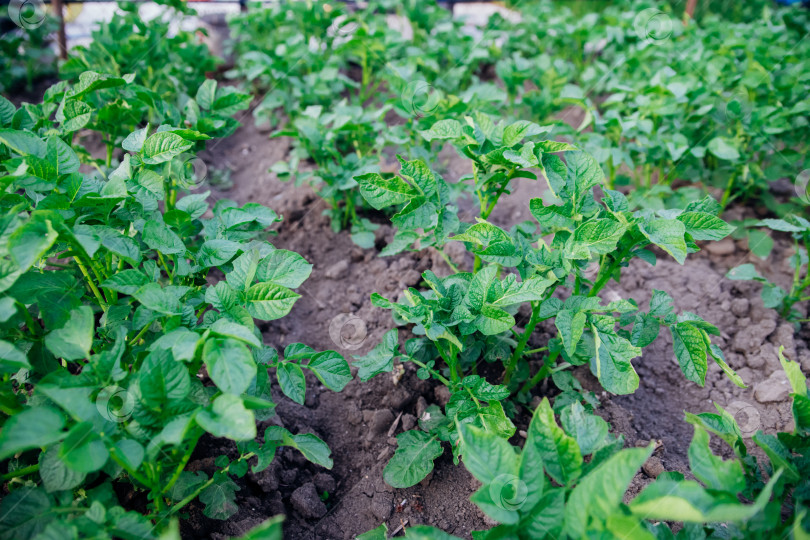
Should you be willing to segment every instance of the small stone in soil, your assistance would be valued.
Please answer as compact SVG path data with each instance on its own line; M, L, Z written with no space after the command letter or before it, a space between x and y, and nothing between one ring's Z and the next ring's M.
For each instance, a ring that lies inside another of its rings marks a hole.
M425 411L428 405L424 397L420 396L417 400L416 407L416 414L417 418L421 418Z
M294 509L300 513L305 519L315 519L323 517L327 513L327 509L325 505L318 495L315 485L309 481L295 490L292 494L290 500Z
M723 256L732 254L735 252L736 248L734 241L730 238L726 238L716 242L710 242L705 245L705 249L710 253L715 255L719 255Z
M442 385L435 388L434 391L434 395L437 402L442 407L447 404L450 398L450 390L446 386Z
M737 298L731 301L731 312L738 317L744 317L748 315L750 307L749 300L746 298Z
M790 387L783 371L775 371L769 378L756 384L754 388L754 395L758 402L762 403L779 402L786 400L790 392Z
M643 471L651 478L656 478L662 473L666 471L660 459L655 456L651 456L645 463L642 467Z
M371 511L374 516L380 520L386 520L391 515L393 508L393 495L389 493L378 492L374 494L371 503Z
M340 279L346 276L348 272L349 266L348 262L345 260L341 260L333 265L327 269L325 273L325 277L329 279Z
M414 428L417 420L416 417L410 414L403 414L401 421L403 431L408 431Z

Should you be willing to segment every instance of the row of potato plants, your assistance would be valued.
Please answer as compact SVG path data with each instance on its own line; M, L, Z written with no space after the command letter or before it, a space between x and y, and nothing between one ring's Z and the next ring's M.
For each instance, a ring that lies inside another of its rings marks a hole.
M767 459L759 461L747 448L739 425L731 414L716 404L717 412L693 414L686 412L686 419L695 429L688 451L689 469L695 480L686 479L682 473L664 472L632 498L626 493L639 469L655 451L654 442L646 447L622 449L622 439L611 436L607 423L576 401L559 411L561 426L547 398L535 409L522 449L511 446L502 436L457 419L459 450L466 468L482 484L470 499L498 525L487 531L471 531L475 540L552 538L557 539L602 537L647 540L730 538L807 538L808 522L806 480L810 422L807 382L798 364L785 359L780 353L780 359L792 386L794 431L768 435L758 431L752 438ZM411 539L452 540L459 538L431 526L412 526L404 536ZM710 434L723 441L732 457L725 460L710 449ZM388 537L386 524L357 537L362 540L382 540ZM680 521L682 526L675 535L667 522Z
M397 303L374 293L372 302L392 312L397 325L408 325L413 336L400 349L398 329L390 330L370 353L353 361L362 382L392 369L394 361L416 364L418 376L447 386L451 396L444 410L432 404L414 429L397 436L398 448L384 469L384 480L396 489L414 485L430 474L447 441L457 464L459 460L482 485L470 499L500 526L473 534L475 538L577 538L594 535L646 538L673 538L671 529L657 520L683 522L680 537L707 538L718 531L731 538L769 537L774 531L804 537L807 500L802 489L810 424L806 381L798 364L779 355L793 389L794 432L768 436L759 430L752 439L768 459L762 463L748 453L735 418L718 406L718 413L686 414L696 431L689 450L690 470L699 483L678 473L665 473L628 503L624 498L630 482L655 448L623 449L624 439L610 434L610 426L592 411L597 403L566 370L586 364L605 390L615 394L633 393L639 382L631 362L667 326L680 367L687 379L703 386L710 358L738 385L745 386L709 338L719 330L692 313L675 314L669 294L655 290L646 313L631 299L614 299L603 306L599 294L635 256L655 265L655 256L648 248L655 244L682 264L700 240L720 240L734 229L716 216L721 206L709 197L682 210L632 212L624 195L609 188L595 159L563 143L536 140L546 129L528 122L496 123L481 115L463 123L444 119L422 135L451 140L461 153L473 160L474 175L466 181L480 201L481 214L474 223L461 223L444 180L420 160L401 161L400 175L367 174L356 178L363 196L376 209L395 207L396 236L386 249L393 253L413 245L440 249L449 241L461 241L472 256L470 273L455 268L443 279L428 271L423 274L426 290L407 289ZM529 207L538 224L522 223L507 232L484 219L513 179L532 175L527 167L540 167L556 198L554 205L533 198ZM526 403L534 386L549 376L561 391L552 404L545 398L535 410L522 450L509 444L516 431L511 419L517 403ZM538 323L552 318L558 335L540 348L526 348ZM730 444L736 458L724 461L709 449L709 432ZM434 528L414 527L411 538L456 538ZM522 303L531 306L529 320L520 332L514 316ZM479 371L504 374L496 385L479 375ZM384 538L387 530L384 524L362 538ZM589 261L599 265L588 273Z
M495 14L477 37L441 7L421 3L377 1L355 11L323 2L298 4L291 9L276 6L231 20L237 66L227 75L248 81L263 99L254 113L259 121L273 120L280 109L290 121L275 134L293 137L294 150L289 161L277 163L272 169L282 177L311 182L329 203L334 228L351 228L356 242L368 248L373 227L356 210L368 210L352 178L366 172L378 172L395 152L434 161L437 149L417 135L438 120L479 112L558 125L557 134L595 156L604 169L610 189L633 186L627 196L632 209L684 208L714 190L723 208L733 201L760 200L779 218L800 214L807 203L806 161L808 82L804 74L810 45L800 38L810 29L809 17L797 9L764 10L759 18L731 25L724 17L706 16L697 24L682 25L666 5L622 2L584 16L564 5L545 1L525 2L518 6L521 21ZM770 254L769 232L752 226L739 229L762 259ZM788 291L769 303L790 312L791 299L804 297L801 286L797 297ZM787 179L794 188L786 193L772 193L771 185ZM564 122L576 107L583 118L573 127ZM394 14L407 21L407 35L389 17ZM302 160L313 160L316 169L298 173ZM261 30L270 26L280 31L270 34Z
M305 388L304 370L309 370L328 388L339 392L352 377L347 361L335 351L318 352L301 343L288 345L282 353L265 344L256 323L285 317L299 297L294 290L309 277L312 266L297 253L275 248L268 240L268 229L282 218L266 206L213 199L208 191L191 193L200 183L191 164L208 139L230 135L239 124L232 115L248 107L251 96L205 78L205 71L218 62L186 32L164 41L169 20L141 21L134 6L124 6L125 15L94 32L95 42L78 50L62 67L65 80L47 89L42 102L18 107L0 97L0 177L3 211L0 223L0 391L2 483L8 492L0 503L0 538L179 538L178 519L198 500L206 516L224 520L236 513L236 478L268 468L280 446L294 447L315 464L332 468L329 446L313 434L294 434L275 425L257 434L257 423L274 415L270 372L288 398L303 404ZM217 456L214 470L189 472L187 466L203 435L234 440L235 453ZM280 517L252 530L244 538L281 538ZM156 46L177 61L154 65L147 55ZM91 154L84 143L95 138L107 147L103 157ZM140 513L123 506L121 496L139 499Z

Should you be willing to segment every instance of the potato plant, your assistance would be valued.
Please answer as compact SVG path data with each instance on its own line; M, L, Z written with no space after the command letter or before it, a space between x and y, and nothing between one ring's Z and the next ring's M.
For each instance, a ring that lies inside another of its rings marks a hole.
M623 194L604 187L602 170L592 157L564 143L528 140L546 130L527 122L482 125L469 118L467 126L442 121L427 135L465 138L464 153L473 159L473 178L466 179L480 202L480 215L475 223L463 223L449 197L448 185L423 162L402 160L400 175L368 174L357 178L362 194L374 208L397 207L391 222L398 228L389 252L407 248L415 242L440 249L449 241L462 242L475 259L469 272L453 267L451 275L441 278L429 270L422 275L428 290L407 289L397 303L373 293L373 304L391 311L397 324L412 324L413 337L400 350L397 329L391 330L370 354L355 360L361 381L392 369L395 358L418 365L420 377L437 379L452 392L444 413L434 409L420 430L400 434L397 452L386 468L386 481L394 487L412 486L432 470L432 460L442 453L440 441L448 441L458 458L458 424L471 424L508 439L515 431L502 402L514 394L526 396L539 381L570 366L587 365L608 393L630 394L640 383L631 361L667 327L673 339L674 353L687 380L703 386L710 358L738 385L745 386L710 339L720 331L691 312L675 314L669 294L654 290L648 311L642 311L633 299L601 300L600 293L635 257L654 265L657 256L648 248L655 245L682 264L688 253L698 251L697 240L720 240L734 229L716 216L719 206L710 197L681 210L631 212ZM556 200L554 205L532 198L529 207L538 224L523 223L507 231L485 220L515 178L537 178L528 168L540 168ZM552 319L558 335L544 347L531 349L528 344L538 323ZM487 362L503 366L501 384L491 384L478 373ZM515 316L524 304L531 314L520 332ZM531 374L529 358L544 352L539 366Z
M472 531L474 539L570 539L594 536L653 539L688 538L706 539L720 536L734 539L800 535L807 517L807 496L803 480L807 467L808 430L810 426L807 383L799 365L784 358L780 349L779 357L792 389L794 431L770 435L759 431L752 437L765 459L761 461L748 451L739 425L731 414L716 403L717 413L686 414L685 420L693 425L694 433L688 451L689 471L696 480L687 480L682 473L664 472L632 498L626 493L631 481L655 450L654 444L638 448L623 448L623 438L611 435L608 423L577 401L558 408L544 398L534 412L522 448L516 448L493 432L457 420L461 461L481 485L469 499L498 525L487 531ZM411 528L406 537L451 540L457 538L433 527L419 526ZM715 454L709 445L711 434L728 445L734 456L727 460ZM386 524L358 537L367 540L386 537ZM683 528L675 536L666 522L680 522Z
M171 164L192 150L201 133L168 125L134 131L123 140L124 157L118 167L84 174L69 134L40 125L15 123L27 113L4 100L0 134L0 181L3 187L0 232L0 410L5 419L0 436L0 459L11 494L4 498L0 532L4 537L33 538L42 533L108 538L123 537L156 538L190 502L200 499L206 516L223 520L236 513L234 479L267 468L280 446L296 447L308 460L331 469L330 451L324 442L312 434L295 434L275 425L258 435L256 422L274 415L268 370L272 368L282 392L300 404L305 396L304 369L312 372L325 386L339 392L352 377L347 362L335 351L318 352L298 342L287 346L282 355L264 343L256 322L282 318L300 297L294 290L309 276L312 266L297 253L276 248L266 240L266 230L281 219L274 211L255 202L241 206L224 199L211 204L208 192L187 194L182 171ZM235 452L217 457L215 472L185 470L198 443L205 434L235 441ZM144 514L122 509L116 485L143 501ZM216 102L215 85L205 83L197 98L204 110ZM125 84L120 78L91 75L82 79L88 86ZM61 103L68 103L82 92L66 92Z
M793 240L793 253L788 260L793 271L793 279L790 287L787 291L779 285L772 283L758 273L751 263L742 264L730 270L726 277L733 280L752 280L762 283L761 298L765 307L778 310L783 317L799 322L808 322L797 308L796 304L810 300L810 273L808 273L808 250L810 246L810 221L799 215L788 214L781 219L769 218L757 221L751 225L752 229L765 228L772 232L789 233ZM749 236L749 242L753 241L753 237ZM773 245L771 240L769 247Z

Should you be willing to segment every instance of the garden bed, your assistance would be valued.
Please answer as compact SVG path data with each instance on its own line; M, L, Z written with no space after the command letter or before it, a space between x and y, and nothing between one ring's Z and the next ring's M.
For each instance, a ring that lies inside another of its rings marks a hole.
M320 538L349 539L386 521L390 532L402 524L430 524L467 539L470 531L491 526L491 521L468 500L480 484L447 456L438 460L431 478L410 489L393 489L382 480L382 470L396 447L394 436L413 423L428 403L444 404L441 387L416 378L414 366L405 364L404 375L395 383L390 376L380 376L365 384L355 380L339 395L325 389L313 378L305 407L280 398L277 421L294 432L315 432L328 443L336 459L332 471L324 471L288 449L267 471L244 479L237 499L240 510L228 523L204 518L197 512L185 526L191 535L239 535L278 512L286 514L285 537L293 539ZM683 265L661 258L654 268L638 260L622 276L622 283L610 288L623 297L636 299L643 307L652 288L670 291L677 309L692 311L722 328L721 345L729 362L748 384L747 390L734 386L717 366L711 366L704 389L683 380L668 339L661 339L634 362L642 383L631 396L608 396L585 367L574 372L585 387L595 392L603 405L597 410L631 446L645 446L652 440L659 444L653 463L638 474L629 493L633 495L664 469L689 474L687 451L693 428L683 420L683 413L711 411L715 402L733 412L748 438L760 429L770 433L792 428L788 380L783 376L776 351L781 344L810 368L810 338L806 330L793 337L793 327L780 319L774 310L762 307L757 285L724 278L730 268L752 261L774 282L790 282L789 268L772 268L752 255L743 241L728 241L709 247ZM215 193L241 203L262 202L285 216L273 243L284 249L294 249L314 264L312 279L301 288L303 296L286 318L263 327L264 341L280 349L292 342L306 341L317 349L334 348L347 356L366 354L393 325L390 313L370 304L371 292L385 292L394 298L401 289L418 285L422 271L429 269L440 275L449 271L438 255L427 252L379 258L379 249L363 250L354 245L346 231L332 232L328 218L321 214L326 205L308 188L281 181L267 169L274 161L285 158L289 145L286 139L268 140L247 115L237 133L213 146L204 157L211 167L232 167L233 188ZM526 179L499 205L493 221L506 228L526 218L525 200L542 195L542 186ZM447 151L444 164L451 182L466 173L463 161ZM197 453L202 461L233 449L230 444L206 446ZM524 431L532 412L522 408L514 423ZM538 332L535 340L540 344L554 336L553 325ZM384 225L377 231L378 245L385 245L391 228ZM313 497L310 485L329 494L325 502ZM777 238L777 252L791 248L785 238ZM743 207L729 210L742 216L751 212ZM515 444L524 442L517 434Z

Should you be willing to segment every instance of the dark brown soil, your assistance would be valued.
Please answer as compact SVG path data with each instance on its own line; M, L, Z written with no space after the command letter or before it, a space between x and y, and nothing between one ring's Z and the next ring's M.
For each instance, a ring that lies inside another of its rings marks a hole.
M280 451L273 465L263 473L240 480L239 512L225 523L204 518L195 505L183 527L184 537L213 538L239 534L273 515L285 513L285 539L351 538L386 521L391 531L402 525L430 524L467 539L472 531L493 525L468 499L476 488L476 481L446 456L438 460L432 478L408 490L393 490L382 481L382 469L397 445L393 437L414 421L422 406L442 401L432 384L418 379L409 365L400 376L380 375L368 383L352 382L338 395L309 380L305 406L299 406L277 393L278 415L266 424L282 424L293 432L314 432L329 444L335 463L331 472L308 463L295 450ZM662 445L656 455L667 470L685 471L692 428L682 420L684 411L697 412L713 410L713 402L733 411L748 437L758 429L769 431L791 427L786 381L782 378L775 348L784 344L788 356L810 369L807 331L794 335L794 328L779 319L774 311L762 308L758 285L724 279L727 270L752 258L745 246L727 239L722 246L692 256L683 267L661 254L656 267L636 262L626 269L621 282L607 292L646 303L653 288L669 291L678 309L695 312L722 329L719 343L729 362L750 386L745 389L736 388L715 365L710 368L705 389L685 380L676 363L668 335L663 335L634 363L642 381L639 390L631 396L607 396L584 368L574 372L586 387L596 391L604 406L599 410L631 446L659 439ZM277 247L298 251L315 266L311 277L298 291L303 295L288 316L263 327L264 342L280 349L297 340L319 349L334 349L348 357L367 353L393 325L389 313L372 306L368 297L375 291L394 299L405 286L417 286L424 269L446 272L442 261L429 251L380 259L376 250L363 250L353 245L347 232L333 233L323 212L326 206L310 189L280 182L267 168L287 155L289 142L266 137L247 116L240 119L244 125L232 137L213 143L202 157L211 168L229 167L234 188L215 192L217 197L266 204L285 216L273 241ZM542 196L541 183L526 181L500 203L492 220L506 226L529 218L527 199ZM211 470L216 455L235 452L232 446L209 438L200 447L191 466ZM437 166L451 182L466 172L453 151L443 151ZM778 283L790 278L786 268L769 266L757 260L759 270ZM635 494L650 478L640 472L630 489ZM393 232L384 224L377 233L379 247ZM525 425L529 414L522 410L515 424ZM789 244L777 237L777 249L783 252ZM316 496L328 492L324 506ZM786 259L777 253L773 260Z

